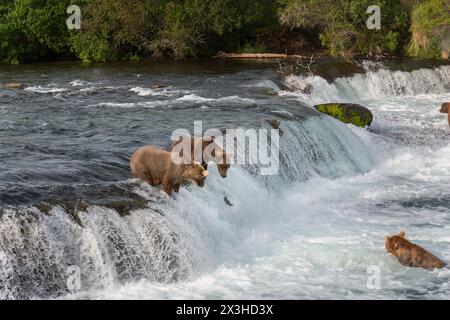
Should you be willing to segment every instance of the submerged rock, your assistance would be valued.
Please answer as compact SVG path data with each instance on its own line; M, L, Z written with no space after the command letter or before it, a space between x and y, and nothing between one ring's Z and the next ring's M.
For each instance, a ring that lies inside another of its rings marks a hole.
M319 76L325 79L330 83L334 81L335 79L345 77L352 77L356 74L363 74L366 72L363 67L359 66L358 64L349 62L344 60L336 59L323 59L322 61L318 61L317 65L314 68L314 73Z
M277 130L279 130L280 135L283 135L283 130L279 127L281 126L281 122L279 120L275 119L270 119L266 120L272 127L273 128Z
M87 211L88 205L86 202L78 200L72 201L58 201L53 199L47 200L49 201L39 203L34 206L41 212L47 215L49 215L51 211L54 207L59 206L63 208L66 213L70 216L72 220L76 222L79 226L84 227L78 213L81 211Z
M320 112L331 116L345 123L350 123L356 126L361 127L370 126L373 120L373 116L370 110L358 104L344 103L330 103L326 104L322 104L314 106L315 109Z
M224 196L224 201L226 205L231 207L234 206L230 200L229 200L227 196Z
M103 204L103 206L112 209L116 210L121 216L125 216L129 215L132 211L139 209L147 208L148 206L148 200L142 198L135 198L137 199L132 199L113 201L106 203ZM164 215L161 211L154 209L152 209L162 215Z
M5 88L10 89L24 89L29 86L28 85L21 83L7 83L3 85Z

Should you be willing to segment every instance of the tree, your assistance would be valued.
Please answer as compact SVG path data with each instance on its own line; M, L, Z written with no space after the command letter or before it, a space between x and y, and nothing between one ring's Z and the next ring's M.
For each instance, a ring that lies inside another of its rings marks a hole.
M450 2L447 0L428 0L414 6L412 13L411 30L412 38L408 48L408 53L412 56L426 58L441 58L448 59L450 50Z
M114 61L122 57L130 57L145 53L158 32L161 24L163 0L99 0L87 2L82 8L83 15L81 31L72 31L70 38L70 45L73 52L84 61L94 61L99 62Z
M0 60L12 63L38 59L50 54L65 54L68 50L67 40L69 35L65 22L67 18L66 10L70 3L70 0L17 0L15 1L8 1L0 7L0 17L2 17L0 24Z
M281 0L284 6L280 12L280 19L283 24L296 28L306 28L318 30L323 45L328 48L331 54L349 57L356 55L372 55L388 53L393 55L400 46L401 42L407 31L407 13L403 10L399 1L392 0ZM378 5L381 9L381 30L368 30L366 23L368 17L367 8L372 5Z

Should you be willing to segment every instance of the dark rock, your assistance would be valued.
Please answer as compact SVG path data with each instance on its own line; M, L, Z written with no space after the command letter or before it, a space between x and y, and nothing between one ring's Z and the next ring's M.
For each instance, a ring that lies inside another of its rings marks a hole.
M351 77L357 74L364 74L366 71L360 66L354 63L348 61L337 59L323 59L322 61L318 61L318 63L314 66L313 70L315 74L324 78L329 82L333 82L335 79L345 77Z
M43 213L48 215L50 212L52 208L53 207L49 204L47 203L42 202L44 203L40 203L34 206L38 209L39 209L39 211Z
M266 120L272 127L273 128L279 130L280 135L284 134L283 133L282 129L280 128L281 124L281 122L279 120L275 119L268 119L270 120Z
M38 210L44 214L49 215L51 210L55 207L58 206L62 207L63 209L69 216L74 221L83 228L82 222L78 214L81 211L87 211L88 205L85 201L77 200L59 201L52 199L47 200L49 201L42 202L34 205Z
M357 104L343 103L330 103L326 104L322 104L314 106L315 109L320 112L331 116L345 123L350 123L354 125L359 127L363 127L370 126L373 120L373 116L370 110L362 106Z
M141 198L139 199L130 199L117 201L113 201L103 204L105 207L116 210L121 216L124 216L129 215L131 211L139 209L146 208L148 204L149 201L145 199ZM159 212L157 212L161 214L163 213Z
M227 196L224 196L224 201L226 205L232 207L233 205L230 200L229 200Z

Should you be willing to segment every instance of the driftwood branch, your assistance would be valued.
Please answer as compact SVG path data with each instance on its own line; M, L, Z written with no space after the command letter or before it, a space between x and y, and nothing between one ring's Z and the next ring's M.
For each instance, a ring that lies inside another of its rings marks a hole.
M277 71L279 73L285 76L294 75L292 74L300 73L300 68L308 70L310 76L315 76L315 74L312 68L316 60L315 59L313 54L312 56L301 59L296 59L295 63L284 63L279 59L277 59L279 67ZM309 60L309 61L305 63L302 61L305 59L310 59Z
M314 55L311 55L311 56L308 63L304 64L300 59L297 63L298 63L298 66L300 66L308 70L311 76L313 76L315 75L311 68L311 67L315 62Z
M300 73L300 69L304 69L308 70L309 75L313 78L315 77L315 72L311 69L316 60L313 55L309 57L308 62L303 62L304 59L296 59L295 63L289 63L291 64L281 62L281 60L277 59L279 66L277 72L281 74L284 78ZM311 94L313 89L313 85L306 80L304 84L299 83L294 86L296 90L298 90L304 94Z

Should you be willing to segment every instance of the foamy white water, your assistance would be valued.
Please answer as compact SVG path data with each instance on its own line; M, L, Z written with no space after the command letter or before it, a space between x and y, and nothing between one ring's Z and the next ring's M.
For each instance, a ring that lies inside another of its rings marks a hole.
M45 126L50 128L42 137L61 131L73 139L82 136L80 147L68 149L75 159L69 170L96 177L98 169L116 187L148 199L148 207L122 217L114 210L101 205L81 207L75 217L58 204L45 215L37 207L0 209L0 298L38 297L140 299L354 299L371 298L394 299L448 299L450 295L450 272L448 268L433 271L405 268L384 251L384 236L405 230L409 238L428 249L445 261L450 262L450 192L448 188L450 181L450 132L445 115L439 113L440 103L450 100L449 66L405 72L393 71L377 66L378 70L347 78L339 78L331 83L320 77L308 78L314 88L310 97L294 91L283 91L273 81L254 77L254 85L240 87L241 93L232 90L213 94L187 86L152 89L119 83L110 87L92 87L97 81L73 80L58 84L32 87L27 94L55 100L48 93L58 93L63 99L73 95L83 101L72 106L78 111L81 104L91 120L111 113L104 124L108 134L98 137L95 132L103 125L82 122L83 118L60 118L77 113L59 106L51 112L61 111L55 122L46 120ZM131 141L114 140L114 133L130 135L132 143L157 140L160 131L174 121L190 122L189 114L209 111L224 124L221 114L229 107L227 116L251 121L243 111L280 119L283 132L281 139L281 169L277 176L264 178L254 175L249 168L233 166L226 180L221 178L212 164L205 189L185 187L171 200L160 191L136 180L117 181L114 161L119 161L111 155L105 171L93 160L87 168L76 166L87 157L95 158L110 150L124 159L129 155L118 146ZM354 127L325 116L303 116L300 102L311 107L318 102L358 102L374 112L374 122L369 130ZM77 265L81 270L81 291L67 295L67 265ZM25 119L0 120L0 131L19 130L24 133L30 126ZM371 288L367 284L373 267L380 271L380 288ZM20 195L20 187L5 185L0 188L6 196ZM270 89L270 95L244 95L253 88ZM302 76L285 79L292 88L306 80ZM295 101L300 110L288 109L281 101ZM65 132L68 122L82 125L80 133L72 127ZM132 121L114 125L130 111ZM52 177L57 167L67 168L57 161L49 168ZM44 122L35 122L32 129L41 132ZM102 185L101 194L115 193ZM71 194L74 184L59 193ZM99 95L100 99L92 100L86 93ZM69 151L56 149L54 153L64 155ZM101 145L99 153L92 154L96 145ZM17 172L33 172L34 166ZM49 184L55 190L66 185ZM36 153L36 146L23 145ZM261 99L270 103L265 110ZM39 179L39 189L47 185ZM167 107L174 111L165 117ZM99 192L95 183L91 192ZM224 203L225 195L232 205ZM213 77L208 81L221 81ZM142 118L146 120L134 126Z
M58 93L67 91L67 89L65 88L60 88L55 86L57 85L50 85L48 86L33 86L25 88L24 90L37 93L45 93L43 94L52 93Z
M110 283L106 288L79 293L68 298L79 297L126 299L271 299L276 298L299 299L352 299L371 298L394 299L423 298L450 299L450 272L448 268L432 271L402 267L394 258L387 255L384 248L384 236L406 230L407 237L430 250L445 261L450 262L450 191L450 157L449 130L446 118L438 112L441 102L450 101L449 66L433 70L425 69L410 73L381 70L328 83L320 77L313 78L314 90L313 95L279 92L289 98L296 98L310 104L333 101L357 102L369 107L374 114L373 132L340 123L325 116L322 120L309 119L303 125L318 153L316 160L308 160L308 150L296 162L288 163L291 174L307 180L284 184L279 180L269 181L269 188L240 168L232 168L225 183L214 171L206 189L189 192L183 191L171 205L169 223L180 231L192 263L189 278L172 283L144 280L121 285ZM368 268L374 266L380 270L380 289L368 288ZM301 152L294 137L300 137L295 132L287 141L292 152ZM225 193L235 206L227 207L221 199ZM290 131L288 123L283 123L282 129ZM292 177L283 176L282 180L290 182Z

